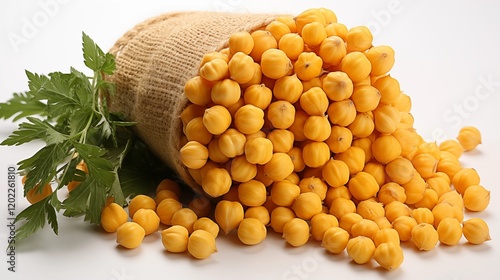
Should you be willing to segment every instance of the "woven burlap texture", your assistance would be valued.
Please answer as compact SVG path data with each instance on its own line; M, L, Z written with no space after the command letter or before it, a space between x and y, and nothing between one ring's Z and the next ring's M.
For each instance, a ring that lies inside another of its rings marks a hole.
M182 93L187 80L197 75L200 62L204 54L226 47L230 35L239 31L252 31L269 24L276 17L268 14L242 14L207 12L179 12L165 14L149 19L137 25L117 40L109 52L116 56L116 71L109 79L117 85L115 95L111 98L109 106L112 112L122 113L127 120L136 122L134 131L161 160L177 174L178 178L195 190L202 193L201 187L195 182L181 162L179 157L180 141L182 134L182 124L179 115L189 102Z

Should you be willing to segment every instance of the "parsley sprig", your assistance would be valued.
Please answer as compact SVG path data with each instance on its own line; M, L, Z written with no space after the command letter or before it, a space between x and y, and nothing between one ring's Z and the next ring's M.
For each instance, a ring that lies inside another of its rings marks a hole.
M106 96L114 95L114 85L105 79L105 75L112 75L115 69L114 56L101 50L89 36L83 33L83 53L84 63L93 73L89 76L73 68L67 73L53 72L43 76L26 71L29 91L22 93L15 93L11 99L4 103L0 103L0 119L26 120L0 145L20 145L37 140L45 141L45 145L32 156L19 162L19 168L27 177L24 187L24 194L39 185L52 184L55 189L53 193L41 201L27 207L16 217L16 222L23 222L16 232L16 239L21 240L31 235L48 223L56 234L58 233L57 212L62 211L64 216L73 217L84 216L84 220L94 224L100 224L100 215L108 197L114 197L114 202L125 206L127 197L140 193L148 193L148 187L154 186L157 175L164 171L163 165L151 154L144 144L135 137L129 128L134 123L125 121L120 115L108 112ZM60 200L57 192L71 181L81 182L64 200ZM75 168L82 160L87 164L88 174Z

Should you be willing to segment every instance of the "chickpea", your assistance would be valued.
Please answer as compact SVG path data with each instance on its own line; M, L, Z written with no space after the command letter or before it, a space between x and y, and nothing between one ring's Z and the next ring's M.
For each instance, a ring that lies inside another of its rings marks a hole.
M332 227L338 227L339 223L338 224L338 219L333 215L325 213L320 213L313 216L313 217L310 222L311 226L311 234L313 238L317 241L321 241L326 230L327 230Z
M350 199L342 197L339 197L332 200L329 212L329 213L333 215L338 219L340 219L345 215L348 213L355 213L356 211L356 206L354 202Z
M368 219L363 219L359 221L352 225L351 230L351 234L353 237L360 236L364 236L373 239L374 235L378 232L379 229L377 224L373 221Z
M392 222L393 229L394 228L398 233L401 241L408 241L410 240L412 236L411 234L412 230L417 224L416 220L414 218L407 216L401 216L397 218Z
M265 225L261 223L258 219L254 218L244 218L240 223L237 230L237 234L239 239L243 244L250 245L255 245L262 242L266 238L267 232Z
M368 219L373 221L377 218L386 216L385 215L385 211L382 203L369 199L370 200L366 200L359 202L356 208L356 212L362 216L363 218Z
M353 225L359 221L363 219L359 214L353 212L351 213L347 213L340 218L339 221L339 225L342 229L346 230L349 234L351 234L351 230Z
M159 229L160 221L160 219L154 210L150 209L139 209L134 215L132 220L144 228L146 236L155 232Z
M171 220L174 213L178 210L182 208L182 204L178 201L172 198L167 198L163 200L162 200L156 209L156 212L160 219L160 222L165 225L171 225Z
M459 221L455 218L443 218L437 228L438 235L439 237L439 241L444 244L452 246L458 244L462 236L462 227Z
M244 211L243 207L241 203L234 201L222 200L218 202L215 208L215 219L219 226L224 231L226 235L233 230L237 228L244 217Z
M146 195L140 195L133 197L128 206L129 214L129 215L132 219L135 213L135 212L139 210L140 209L149 209L156 210L157 205L154 199Z
M346 248L348 255L352 260L358 264L364 264L369 262L372 258L374 254L376 248L373 242L370 238L363 236L358 236L350 239L347 244Z
M395 229L391 228L385 228L379 230L374 234L373 239L375 245L377 248L380 244L387 243L391 243L389 242L395 243L399 245L400 243L399 234Z
M103 208L101 215L101 225L106 232L116 232L117 228L128 221L128 216L125 210L119 205L115 203L112 203Z
M435 247L439 240L438 232L436 230L431 224L425 223L420 223L412 228L411 233L411 240L416 246L419 250L429 251Z
M422 208L417 208L413 209L411 214L412 216L417 222L419 224L423 223L434 224L434 216L431 210L430 209L421 207Z
M179 225L183 226L187 229L190 234L194 231L193 227L194 223L198 220L198 218L195 212L189 208L182 208L180 209L179 209L172 215L171 222L172 225Z
M311 192L307 192L305 193L301 193L295 200L291 208L292 208L298 218L309 220L315 215L322 211L322 201L319 196L315 193Z
M118 227L116 234L116 242L122 246L128 249L133 249L139 247L142 242L144 238L145 234L145 230L138 224L134 222L127 222Z
M205 217L200 217L193 225L193 231L200 229L204 230L212 234L215 239L218 235L219 231L219 225L212 220L212 219Z
M464 149L466 151L470 151L475 149L478 145L482 143L481 140L481 135L480 131L476 128L471 126L467 126L460 129L459 134L457 137L457 139Z
M188 230L184 227L179 225L175 225L165 229L161 233L163 247L169 252L176 253L181 253L186 251L187 249L189 235Z
M244 218L254 218L258 220L263 224L267 226L270 222L270 214L268 209L264 206L256 206L252 207L248 207L245 211Z
M325 248L329 252L335 254L339 254L344 251L346 247L350 237L348 232L343 229L339 227L329 227L324 233L321 243L321 247Z
M467 239L469 243L477 245L482 243L491 239L488 226L484 220L480 218L471 218L463 222L463 236Z
M475 185L468 187L465 191L463 195L463 201L465 208L471 211L481 211L485 210L488 206L490 201L490 192L481 185Z
M193 232L189 237L188 242L187 249L190 254L197 259L204 259L208 258L212 254L217 252L214 236L210 232L200 229Z
M377 246L373 255L374 260L382 267L390 271L394 270L400 266L404 260L404 256L403 251L400 245L392 242L383 243Z
M273 183L270 194L271 194L271 198L273 202L280 206L291 206L300 193L300 187L293 183L285 180L283 181L278 181Z
M291 220L295 218L296 218L295 212L291 209L287 207L285 207L279 206L272 210L271 214L270 225L276 233L283 233L283 228L286 223Z
M295 247L303 246L309 239L310 235L310 231L309 224L305 220L298 218L294 218L289 221L283 226L283 233L282 237L286 240L287 243Z

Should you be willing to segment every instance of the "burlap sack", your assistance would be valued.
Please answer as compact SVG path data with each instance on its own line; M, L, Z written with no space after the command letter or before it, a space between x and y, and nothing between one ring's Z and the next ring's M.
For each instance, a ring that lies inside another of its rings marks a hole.
M276 16L265 14L237 14L206 12L181 12L166 14L147 20L137 25L125 34L115 44L109 52L115 55L117 68L110 80L116 84L116 93L110 101L110 111L123 113L127 120L138 122L134 128L136 133L148 146L151 150L175 172L182 181L198 192L203 192L181 163L179 155L182 124L179 115L189 102L183 95L183 89L187 80L197 75L197 71L202 57L206 53L220 50L226 46L230 35L238 31L251 31L269 24Z

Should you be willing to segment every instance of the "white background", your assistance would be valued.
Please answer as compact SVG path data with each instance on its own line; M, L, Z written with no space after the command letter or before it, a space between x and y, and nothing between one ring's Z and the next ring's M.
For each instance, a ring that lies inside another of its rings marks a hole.
M475 125L482 131L483 143L477 151L465 155L461 160L463 166L476 168L481 176L482 184L492 192L490 207L482 213L466 213L466 217L482 217L488 222L493 240L479 246L473 246L462 240L460 245L452 247L440 246L429 252L419 252L410 244L404 245L405 261L399 269L389 273L378 267L374 261L368 265L355 265L344 254L338 255L327 254L315 241L300 248L290 248L277 234L272 234L260 245L249 247L241 245L234 236L217 238L218 253L203 261L195 261L186 254L177 255L164 253L159 237L149 236L141 247L135 250L125 250L116 246L113 234L106 234L78 219L60 218L60 234L56 237L48 226L16 247L16 273L7 271L7 256L0 249L0 279L89 279L122 280L162 278L183 279L205 278L212 279L439 279L445 280L468 279L497 279L500 272L500 216L499 196L500 136L499 122L500 94L500 30L499 3L494 1L414 1L392 0L368 1L244 1L240 0L174 1L64 1L60 0L18 1L2 1L0 12L0 102L5 102L13 92L26 91L27 85L24 70L46 74L53 71L67 71L71 65L83 71L81 51L81 31L87 32L104 50L109 49L118 38L131 27L145 19L165 12L184 10L204 10L249 13L287 13L296 15L307 8L323 6L333 10L340 21L348 26L368 25L374 34L374 45L385 44L392 46L396 52L396 64L391 73L400 83L403 90L412 98L415 123L418 132L427 140L440 141L455 137L463 125ZM7 167L31 155L40 147L40 143L18 147L0 147L0 247L5 248L7 244ZM0 121L0 140L4 139L18 126L10 121ZM21 195L22 188L18 187L18 212L29 205Z

